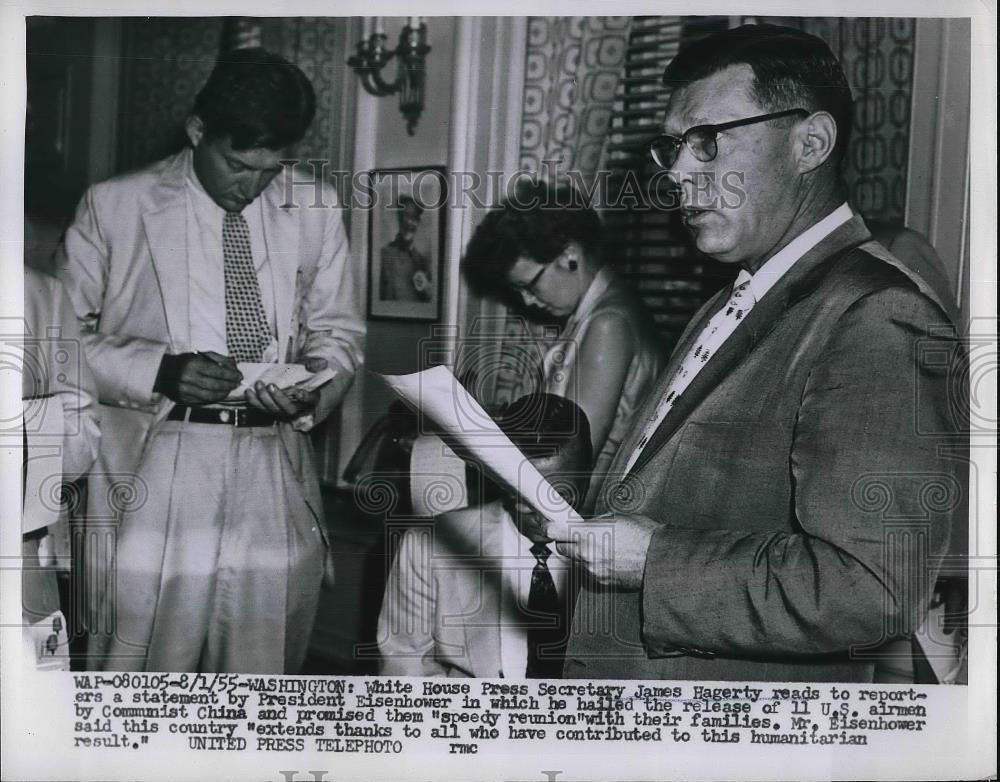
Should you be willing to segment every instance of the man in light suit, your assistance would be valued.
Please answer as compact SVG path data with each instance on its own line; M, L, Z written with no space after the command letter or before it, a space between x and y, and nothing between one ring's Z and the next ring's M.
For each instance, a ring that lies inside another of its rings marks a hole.
M665 82L673 87L662 131L649 150L679 188L683 218L700 251L742 270L733 286L720 292L695 316L611 468L592 529L613 534L613 546L581 527L558 549L580 562L593 579L578 598L565 671L566 677L722 680L870 681L879 647L912 633L924 618L940 555L946 548L966 488L959 432L962 388L947 375L963 361L944 308L926 282L877 245L846 203L839 169L850 127L853 100L839 64L823 41L787 27L745 26L703 39L681 52L666 69ZM610 628L594 630L596 617L612 617ZM560 540L568 531L549 530Z
M316 111L313 87L300 69L261 49L236 50L219 61L199 95L185 126L190 147L145 169L90 187L66 236L58 263L83 331L87 355L96 376L106 434L90 490L87 545L96 600L90 613L89 666L100 669L295 673L303 661L316 610L326 551L319 487L307 433L337 407L361 361L365 329L360 306L360 278L329 183L305 182L282 164L289 147L302 138ZM336 370L335 379L309 393L256 383L233 405L222 404L243 379L236 363L287 362Z
M378 627L378 642L382 658L381 675L531 678L560 678L572 601L579 586L577 576L547 537L538 514L510 489L501 489L499 498L478 506L440 514L431 526L411 528L404 533L388 580ZM497 414L497 424L540 472L571 503L585 498L592 458L589 425L585 413L570 400L540 392L519 398Z
M25 404L24 425L16 430L16 441L27 449L24 457L39 460L44 474L53 469L66 483L84 476L96 460L100 438L95 381L82 353L79 327L61 283L49 275L25 265L22 397ZM47 549L57 549L57 535L68 539L68 533L58 528L69 522L53 513L54 528L31 517L26 502L22 520L22 613L26 622L37 622L60 610L56 568L44 563L40 554ZM57 421L56 437L44 424L51 417ZM25 464L24 487L27 491L27 468ZM44 483L38 488L49 497Z

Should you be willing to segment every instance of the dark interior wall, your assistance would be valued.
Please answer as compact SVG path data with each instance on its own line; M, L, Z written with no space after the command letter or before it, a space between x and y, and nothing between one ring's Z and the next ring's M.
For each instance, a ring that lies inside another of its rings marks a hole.
M26 35L27 115L25 122L26 141L25 166L31 176L25 178L25 206L27 214L41 218L61 218L69 215L87 183L92 61L94 50L94 25L92 19L53 18L33 17L28 20Z
M123 26L121 92L119 107L120 143L118 161L121 170L142 166L177 150L183 144L182 125L197 93L211 71L227 31L223 18L131 18ZM283 55L298 65L312 81L317 95L317 111L315 120L297 150L300 156L331 161L331 169L340 168L351 151L349 130L354 126L345 89L349 18L294 17L255 20L260 46Z
M121 88L119 104L119 139L118 170L127 170L145 165L181 148L183 144L183 123L198 91L210 72L219 51L222 29L221 18L134 18L125 20L123 27Z

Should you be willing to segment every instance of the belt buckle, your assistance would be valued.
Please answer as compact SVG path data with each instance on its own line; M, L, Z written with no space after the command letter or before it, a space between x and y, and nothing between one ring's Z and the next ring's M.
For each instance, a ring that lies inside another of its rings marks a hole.
M235 427L239 427L241 424L241 415L244 411L237 408L224 408L219 410L218 417L220 422L226 424L230 424Z

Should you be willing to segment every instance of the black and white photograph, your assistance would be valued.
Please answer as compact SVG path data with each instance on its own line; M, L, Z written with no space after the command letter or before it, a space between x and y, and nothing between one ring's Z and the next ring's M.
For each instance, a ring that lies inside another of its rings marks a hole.
M372 171L370 181L373 203L370 222L369 257L369 317L429 321L437 321L440 316L440 282L443 265L443 242L447 201L447 178L442 168L414 168Z
M3 10L4 258L0 301L3 773L5 779L541 779L958 779L996 776L996 17L972 3L845 4L817 10L765 2L706 16L672 3L572 9L577 16L531 15L566 6L416 6L414 16L375 16L383 6L152 6L73 9L40 2Z

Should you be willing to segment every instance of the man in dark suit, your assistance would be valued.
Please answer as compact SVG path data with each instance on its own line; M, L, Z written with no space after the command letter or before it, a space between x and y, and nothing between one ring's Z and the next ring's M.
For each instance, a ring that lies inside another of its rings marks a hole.
M839 169L850 128L853 100L839 63L822 40L789 28L746 26L701 40L676 56L663 77L673 88L662 131L649 150L679 188L684 221L701 252L740 268L739 278L696 314L611 468L592 528L549 529L562 551L582 563L592 579L578 599L565 670L566 677L728 680L871 681L879 647L912 634L924 618L940 556L945 551L966 490L962 459L938 447L957 429L962 388L948 377L962 359L944 307L924 280L876 243L847 204Z

